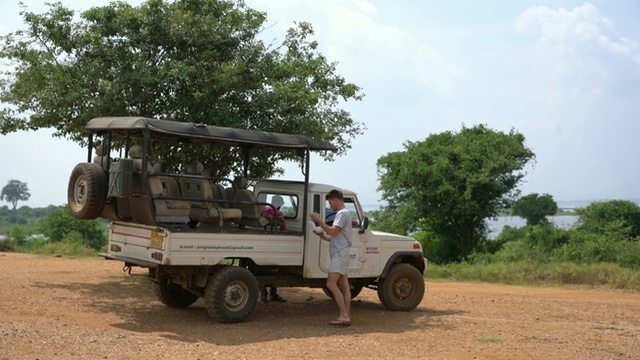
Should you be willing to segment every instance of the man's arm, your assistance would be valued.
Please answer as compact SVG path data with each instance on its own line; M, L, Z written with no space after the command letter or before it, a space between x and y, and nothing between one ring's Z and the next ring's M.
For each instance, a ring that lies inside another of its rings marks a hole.
M313 230L315 231L312 231L322 239L326 241L330 241L331 239L331 237L326 235L324 232L320 231Z
M341 230L340 226L335 225L335 219L334 221L334 225L330 226L328 225L321 219L319 214L315 212L311 214L311 217L314 222L318 223L324 232L331 236L335 235L336 234Z

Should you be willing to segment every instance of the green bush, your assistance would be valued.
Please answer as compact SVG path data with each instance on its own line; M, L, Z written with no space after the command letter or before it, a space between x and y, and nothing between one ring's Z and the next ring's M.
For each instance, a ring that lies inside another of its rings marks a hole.
M70 240L66 240L59 242L51 242L42 240L44 241L38 244L39 246L28 246L21 249L23 252L46 255L52 255L56 254L70 256L96 256L97 251L87 246L82 242Z
M65 240L72 234L73 239L84 243L87 247L99 250L107 244L107 236L105 224L99 219L89 221L76 219L72 216L68 207L64 207L56 211L49 213L44 219L40 227L40 231L52 242L59 242Z
M636 270L622 267L617 264L607 263L585 264L579 264L567 262L554 262L544 264L522 261L520 262L506 262L486 264L472 264L467 262L444 265L438 265L430 264L424 276L429 279L444 279L458 281L474 281L522 285L581 285L595 287L606 287L614 289L640 290L640 273Z
M47 240L40 236L41 237L34 237L30 239L20 246L17 250L21 252L28 253L36 253L43 247L48 243Z
M564 230L556 228L551 224L542 224L517 229L509 228L495 241L504 242L498 251L493 254L486 252L478 252L469 258L470 262L476 264L484 264L500 262L518 262L522 261L542 263L563 262L574 262L580 264L592 264L602 262L618 264L623 267L636 269L640 268L640 242L629 238L630 229L625 223L616 220L601 229L602 233L595 233L579 229Z
M640 241L629 241L629 229L621 222L617 222L618 228L612 225L607 228L604 233L600 234L574 230L570 232L571 241L554 251L553 257L560 261L569 261L577 263L585 263L592 264L601 262L614 263L629 268L640 269Z
M27 238L30 234L27 231L20 227L14 225L7 231L6 238L9 240L13 241L17 246L21 246L22 245L26 242Z
M14 240L4 239L0 241L0 252L13 252L17 251L17 246Z
M496 239L485 239L480 242L474 253L469 259L477 259L481 258L490 259L492 254L494 254L501 250L506 243L524 239L527 232L528 227L512 227L507 225L502 230Z
M424 257L428 259L430 262L438 264L446 264L457 258L457 253L453 242L440 238L435 234L428 231L421 231L413 235L414 238L421 243L423 249Z
M532 248L537 248L541 252L548 253L550 255L553 250L562 245L567 243L570 240L566 230L556 228L554 224L544 222L536 225L527 227L527 230L525 234L524 241L529 244Z
M604 233L609 225L615 221L619 221L623 223L624 227L629 227L629 237L634 238L640 236L640 206L633 202L624 200L614 200L606 202L595 202L590 204L585 208L576 209L579 219L580 228L589 232L600 233Z

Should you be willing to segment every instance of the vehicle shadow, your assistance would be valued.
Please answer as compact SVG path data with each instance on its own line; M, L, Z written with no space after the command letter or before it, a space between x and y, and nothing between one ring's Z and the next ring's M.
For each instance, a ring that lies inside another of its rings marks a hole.
M131 275L112 276L99 283L36 283L31 285L42 291L53 288L74 293L73 297L61 297L60 302L73 301L74 307L84 308L87 312L117 315L120 321L109 324L114 328L128 332L154 334L160 337L182 342L204 342L220 345L240 345L288 338L292 339L333 335L337 334L400 333L433 327L443 328L450 327L451 322L443 320L449 316L459 315L466 312L458 309L442 310L430 309L428 290L422 305L410 312L394 312L385 309L378 299L375 291L365 288L352 303L353 324L347 327L333 326L328 324L338 313L336 304L319 289L301 288L280 288L279 293L288 300L284 303L275 302L259 303L247 321L235 324L222 324L209 317L202 299L185 309L168 308L155 298L151 282L145 274L135 273ZM232 329L234 336L228 336Z

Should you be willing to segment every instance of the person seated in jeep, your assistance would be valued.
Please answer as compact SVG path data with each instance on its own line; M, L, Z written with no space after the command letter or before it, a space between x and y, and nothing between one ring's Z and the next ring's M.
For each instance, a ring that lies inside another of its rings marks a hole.
M284 203L283 198L279 195L274 195L271 200L272 207L265 205L262 206L262 212L273 216L274 219L278 219L280 228L280 230L286 230L287 228L283 215L281 208ZM261 291L260 300L263 302L273 301L278 302L286 302L286 300L277 293L277 287L273 286L267 287L269 286L264 286Z
M275 224L279 226L282 231L286 230L287 228L281 208L284 203L282 196L278 195L273 195L271 202L273 207L266 205L262 205L261 208L262 213L271 215L274 220Z

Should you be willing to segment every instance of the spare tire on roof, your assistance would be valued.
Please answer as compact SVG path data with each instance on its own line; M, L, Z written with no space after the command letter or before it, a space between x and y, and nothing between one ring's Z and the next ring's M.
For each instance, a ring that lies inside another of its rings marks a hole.
M101 166L91 163L81 163L76 165L71 174L69 181L67 194L68 198L68 204L71 212L74 217L81 220L91 220L97 218L101 215L107 199L108 181L108 174Z

